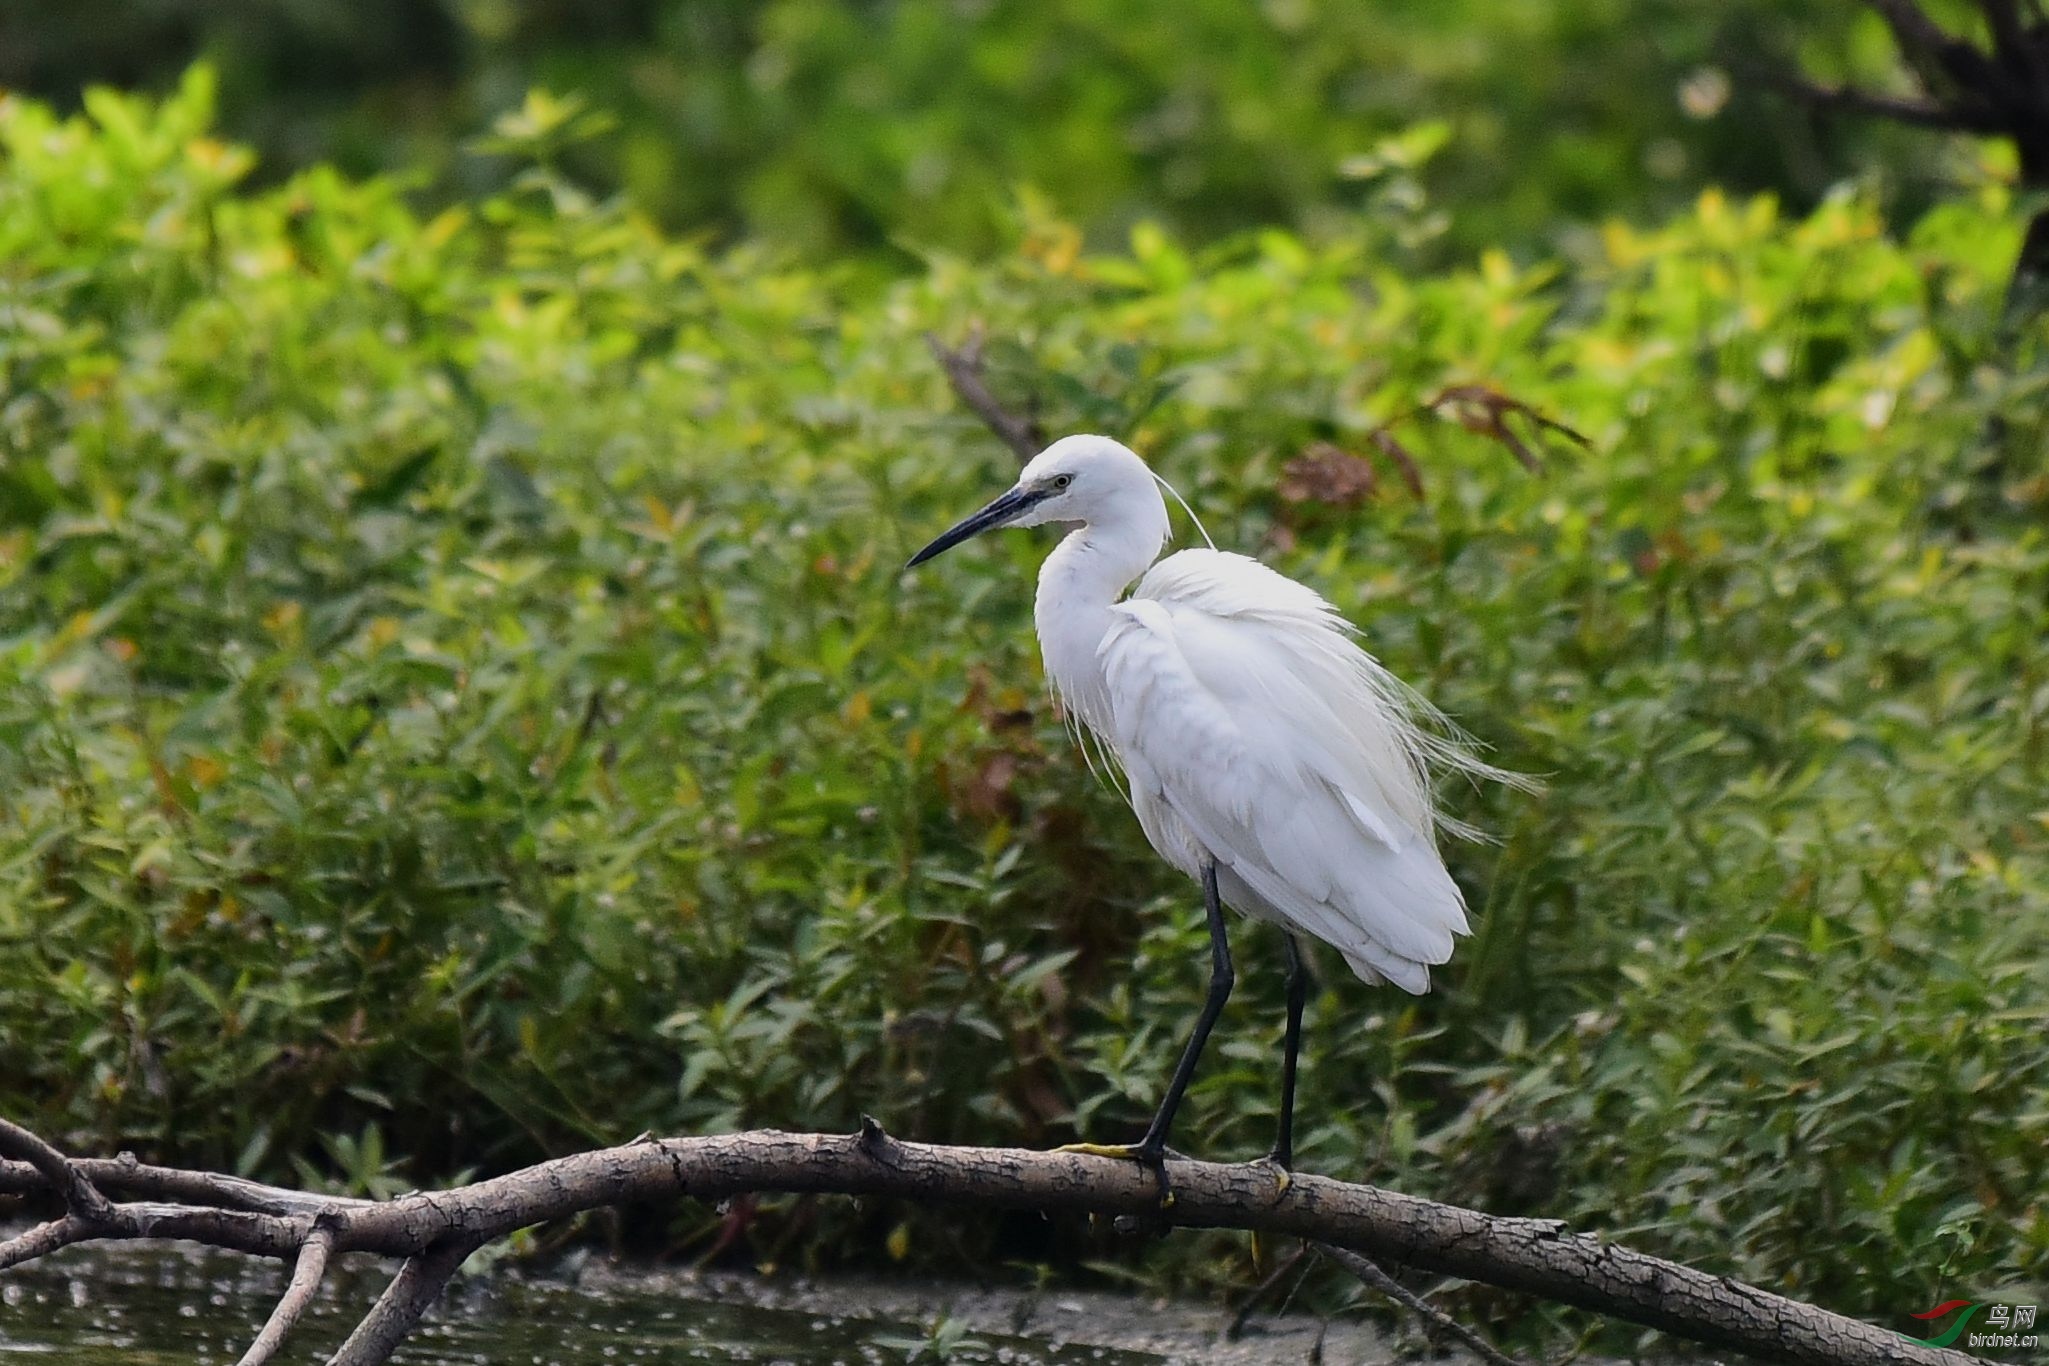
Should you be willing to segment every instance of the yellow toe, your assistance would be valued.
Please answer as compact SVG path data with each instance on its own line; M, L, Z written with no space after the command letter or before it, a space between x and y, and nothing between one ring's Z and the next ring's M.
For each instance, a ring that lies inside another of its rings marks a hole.
M1142 1155L1133 1145L1084 1143L1065 1144L1055 1148L1054 1152L1086 1155L1125 1160L1143 1160Z

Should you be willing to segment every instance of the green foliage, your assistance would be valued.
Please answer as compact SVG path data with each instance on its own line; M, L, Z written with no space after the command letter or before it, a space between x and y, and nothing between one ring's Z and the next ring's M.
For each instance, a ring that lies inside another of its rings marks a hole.
M1057 429L1109 427L1148 451L1227 544L1257 550L1332 595L1386 660L1548 790L1447 794L1501 845L1451 849L1478 931L1427 999L1367 990L1333 965L1310 1007L1299 1154L1308 1168L1584 1225L1859 1312L2027 1283L2047 1251L2049 931L2049 378L2041 338L2002 329L1998 296L2020 223L1996 188L1932 212L1899 241L1854 197L1799 219L1711 194L1655 232L1611 227L1588 265L1404 273L1400 215L1364 215L1319 247L1274 230L1193 252L1154 226L1108 255L1042 214L995 265L951 261L881 292L746 250L712 255L535 165L508 192L425 217L392 184L314 169L264 191L238 188L248 156L209 138L209 83L198 75L164 108L98 94L86 119L0 102L0 1107L74 1144L380 1189L634 1135L752 1125L851 1129L864 1109L918 1138L1014 1144L1128 1136L1158 1093L1204 985L1193 893L1155 863L1115 794L1091 782L1045 701L1027 623L1035 538L998 537L911 577L904 556L1009 478L1008 458L949 398L921 337L988 326L992 383ZM1537 478L1450 421L1399 428L1426 490L1338 497L1297 456L1348 447L1449 384L1488 383L1588 433ZM1191 1096L1179 1138L1200 1153L1253 1155L1269 1142L1281 997L1276 944L1243 931L1240 990ZM935 1263L1019 1255L1021 1234L845 1208L753 1207L746 1244L765 1261L873 1251ZM1188 1238L1143 1254L1152 1275L1243 1276L1239 1244ZM680 1236L701 1251L721 1222L694 1210ZM540 139L584 116L537 110Z
M966 1323L942 1314L929 1325L926 1335L921 1337L880 1335L875 1339L876 1345L904 1353L911 1366L940 1366L963 1356L986 1353L989 1346L984 1340L974 1337Z
M1043 196L1106 245L1146 218L1203 240L1255 225L1337 230L1358 201L1345 167L1377 142L1420 120L1449 120L1454 134L1433 174L1458 211L1445 225L1461 248L1541 242L1574 221L1674 211L1706 183L1775 190L1809 203L1837 181L1890 162L1911 204L1954 179L1927 135L1846 121L1824 123L1766 86L1761 69L1886 85L1898 66L1882 21L1854 0L1799 6L1760 0L1705 6L1685 0L1263 0L591 0L575 5L482 0L363 0L350 7L269 0L210 6L78 0L18 8L0 42L0 84L70 100L82 85L111 77L167 85L197 56L221 67L229 129L260 147L269 166L333 160L352 171L425 169L453 187L493 184L499 167L465 151L465 140L538 84L619 114L623 135L572 160L581 175L629 194L671 225L772 241L808 252L1000 249L1019 190ZM1966 32L1979 18L1967 0L1935 9Z

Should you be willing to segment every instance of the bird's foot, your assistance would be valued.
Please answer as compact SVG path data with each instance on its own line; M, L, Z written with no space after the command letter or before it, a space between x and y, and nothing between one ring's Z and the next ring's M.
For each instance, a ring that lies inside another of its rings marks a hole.
M1101 1144L1084 1142L1059 1146L1052 1151L1139 1162L1152 1168L1158 1181L1160 1209L1172 1208L1175 1198L1165 1170L1168 1157L1185 1160L1184 1155L1173 1150L1156 1140L1142 1140L1134 1144Z
M1165 1150L1161 1148L1149 1148L1144 1143L1130 1144L1104 1144L1081 1142L1058 1146L1053 1152L1087 1155L1114 1159L1139 1161L1151 1164L1163 1160Z
M1292 1186L1292 1155L1277 1149L1244 1165L1265 1169L1275 1182L1275 1200L1285 1195Z

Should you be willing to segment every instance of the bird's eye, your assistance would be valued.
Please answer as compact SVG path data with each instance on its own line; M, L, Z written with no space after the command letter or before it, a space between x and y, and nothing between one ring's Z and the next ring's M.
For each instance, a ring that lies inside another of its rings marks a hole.
M1073 475L1064 473L1055 476L1051 481L1051 487L1056 490L1063 490L1070 486L1073 481Z

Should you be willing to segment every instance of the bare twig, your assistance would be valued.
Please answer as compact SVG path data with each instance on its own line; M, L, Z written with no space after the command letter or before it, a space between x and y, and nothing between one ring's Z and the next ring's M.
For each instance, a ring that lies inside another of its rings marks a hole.
M1234 1341L1240 1337L1255 1310L1280 1283L1302 1266L1310 1252L1310 1244L1304 1243L1285 1261L1279 1265L1249 1293L1225 1330L1224 1337L1226 1341Z
M1933 20L1914 0L1863 0L1867 6L1880 14L1892 28L1898 41L1931 48L1953 41L1954 37Z
M1891 29L1897 46L1930 94L1938 93L1949 78L1942 57L1962 42L1938 24L1912 0L1863 0L1867 7L1880 14Z
M202 1205L283 1216L312 1216L339 1206L368 1206L374 1202L341 1196L317 1195L270 1186L224 1174L198 1172L144 1164L127 1155L116 1158L69 1158L73 1166L98 1188L132 1200L148 1200L189 1205ZM0 1194L25 1193L0 1186Z
M1405 485L1414 497L1420 500L1425 496L1419 463L1414 456L1394 435L1393 427L1406 419L1399 418L1372 431L1368 438L1370 444L1395 466Z
M35 1226L19 1235L0 1243L0 1271L35 1259L86 1238L90 1227L84 1220L69 1215Z
M1573 428L1546 415L1533 406L1486 384L1451 385L1423 404L1422 409L1433 412L1448 411L1451 418L1468 431L1502 444L1530 473L1542 473L1542 460L1508 424L1509 416L1521 417L1539 433L1556 434L1583 448L1590 447L1589 439Z
M0 1119L0 1156L27 1162L43 1176L51 1188L60 1193L72 1215L89 1222L103 1221L111 1217L111 1205L80 1168L39 1136L5 1119Z
M1007 410L988 388L984 378L984 350L986 339L982 327L977 323L957 350L949 347L931 332L924 334L927 343L946 376L953 391L1022 462L1031 460L1047 444L1036 420L1018 416Z
M1536 449L1507 423L1512 415L1528 423L1540 441L1545 433L1556 435L1584 448L1591 444L1588 438L1564 422L1550 417L1534 406L1486 384L1467 383L1450 386L1382 423L1365 434L1367 443L1393 464L1408 490L1419 500L1425 496L1420 466L1413 453L1395 436L1396 430L1426 416L1442 416L1506 449L1529 473L1542 473L1545 465Z
M114 1204L106 1220L92 1220L77 1241L147 1239L187 1240L254 1255L277 1257L295 1256L312 1225L305 1217L285 1217L205 1206L138 1202Z
M1755 73L1763 83L1811 109L1877 118L1939 131L1992 135L2002 132L2003 124L1990 111L1923 99L1891 95L1844 86L1828 86L1776 71L1759 71Z
M1313 1249L1376 1291L1397 1302L1420 1316L1443 1332L1457 1339L1492 1366L1525 1366L1521 1362L1501 1352L1484 1338L1403 1286L1370 1259L1349 1250L1321 1243L1311 1243Z
M2017 0L1979 0L1978 7L1985 15L1997 51L2008 55L2010 60L2019 60L2027 45L2024 35L2024 24ZM2025 68L2018 74L2026 74Z
M323 1224L315 1227L301 1247L285 1292L257 1337L239 1361L238 1366L263 1366L273 1358L290 1330L302 1315L316 1293L325 1271L334 1241L333 1228Z
M434 1304L461 1263L485 1241L475 1237L453 1237L409 1258L370 1312L329 1360L328 1366L382 1366L424 1314Z
M2032 86L2038 90L2049 84L2049 43L2038 28L2032 33L2018 0L1980 0L1979 7L1985 13L1993 41L1993 55L2023 91ZM2039 0L2029 0L2036 26L2044 23Z
M176 1187L192 1204L115 1203L109 1219L84 1231L89 1238L173 1238L274 1257L295 1257L320 1227L332 1229L331 1255L360 1251L409 1260L337 1361L370 1366L416 1322L470 1250L520 1229L602 1207L680 1197L712 1201L765 1192L885 1197L989 1209L1134 1216L1153 1224L1240 1229L1304 1239L1605 1313L1706 1344L1800 1366L1968 1366L1961 1353L1919 1347L1887 1331L1715 1275L1641 1254L1544 1220L1504 1218L1300 1172L1278 1196L1266 1167L1169 1160L1173 1204L1162 1210L1156 1174L1139 1164L1067 1153L937 1146L896 1140L870 1124L858 1135L765 1132L646 1141L562 1158L447 1191L409 1194L383 1201L332 1200L316 1216L221 1208L230 1200L300 1210L321 1198L215 1176L118 1162L78 1164L112 1200ZM52 1177L27 1161L0 1161L0 1195L48 1192ZM44 1252L71 1240L46 1226L25 1236Z

